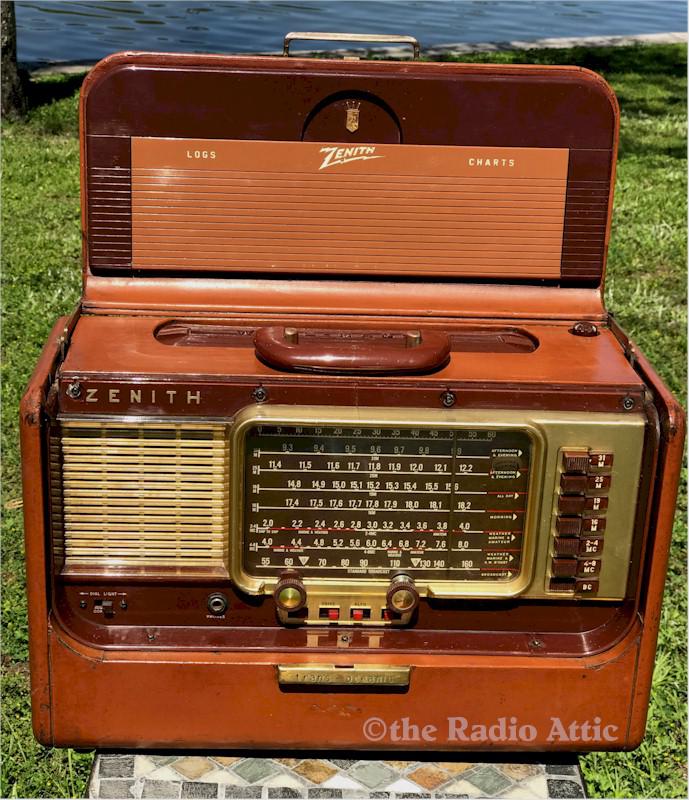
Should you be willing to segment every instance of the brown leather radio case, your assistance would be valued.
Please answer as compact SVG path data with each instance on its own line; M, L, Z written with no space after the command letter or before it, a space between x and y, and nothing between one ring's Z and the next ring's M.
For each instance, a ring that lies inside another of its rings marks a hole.
M633 748L643 739L684 433L684 415L653 369L605 310L602 292L611 215L619 116L615 96L601 77L580 68L124 53L98 63L83 83L81 107L84 286L78 310L57 322L27 390L21 409L33 712L35 735L46 744L85 746L591 750Z

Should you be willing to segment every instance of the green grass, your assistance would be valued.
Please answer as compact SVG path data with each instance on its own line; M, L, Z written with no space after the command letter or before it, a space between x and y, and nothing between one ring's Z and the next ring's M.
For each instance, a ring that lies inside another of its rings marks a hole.
M54 319L74 306L80 291L79 188L76 91L79 81L72 77L45 79L35 86L28 121L4 125L2 156L3 176L2 235L4 326L2 374L4 529L2 541L3 707L1 796L6 797L83 797L92 754L43 748L32 738L29 715L26 611L21 523L17 421L19 398ZM686 329L686 47L658 46L534 51L477 55L465 61L578 64L600 71L616 89L622 109L621 144L606 297L621 323L646 352L675 393L685 401ZM687 591L685 522L686 495L684 491L674 534L647 736L641 747L633 753L591 754L581 760L591 797L686 798L686 631Z
M2 392L3 435L2 639L2 767L0 790L1 797L84 797L92 757L88 754L42 748L35 740L31 730L28 688L27 633L21 509L15 507L21 493L17 442L19 398L55 318L74 306L79 296L80 255L79 168L75 84L72 80L67 99L35 107L27 124L3 125L2 167L3 171L2 236L3 327ZM66 81L46 81L42 88L46 99L51 88L64 93Z

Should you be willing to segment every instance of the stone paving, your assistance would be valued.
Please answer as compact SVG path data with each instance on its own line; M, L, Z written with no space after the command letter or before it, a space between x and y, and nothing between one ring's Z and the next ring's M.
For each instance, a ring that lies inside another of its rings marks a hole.
M286 758L224 755L170 754L101 754L96 757L89 787L89 798L115 800L152 798L184 800L194 798L213 800L301 798L308 800L348 800L355 798L377 798L381 800L421 799L448 800L455 798L509 798L515 800L545 800L549 798L586 798L584 787L576 757L548 757L548 763L536 763L528 759L508 763L495 760L491 762L374 760L349 759L312 754L308 757Z

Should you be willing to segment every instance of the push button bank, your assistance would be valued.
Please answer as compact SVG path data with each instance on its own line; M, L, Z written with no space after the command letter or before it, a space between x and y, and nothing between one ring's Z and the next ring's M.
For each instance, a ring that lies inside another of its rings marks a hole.
M34 731L45 744L84 747L310 748L327 740L333 749L418 748L419 738L436 749L627 749L639 745L644 733L684 434L684 413L644 356L604 307L603 288L617 154L619 111L613 91L598 75L579 68L290 58L290 41L325 34L289 34L282 57L124 53L105 58L85 79L81 96L83 291L78 307L55 324L21 403L21 424Z

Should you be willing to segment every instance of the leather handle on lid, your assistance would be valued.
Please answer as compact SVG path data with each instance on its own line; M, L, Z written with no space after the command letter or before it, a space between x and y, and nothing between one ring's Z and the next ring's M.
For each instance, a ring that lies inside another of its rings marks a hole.
M448 361L450 353L450 341L444 333L433 331L403 331L376 338L362 336L337 339L333 338L309 337L307 331L300 332L294 328L275 326L258 329L255 335L254 343L257 356L270 366L284 371L325 373L412 374L431 372L441 367Z
M420 46L418 40L414 37L406 35L372 34L338 33L326 32L290 32L284 37L283 56L289 56L289 47L291 42L295 40L318 41L352 42L396 44L408 44L412 46L414 60L418 60L420 56Z

